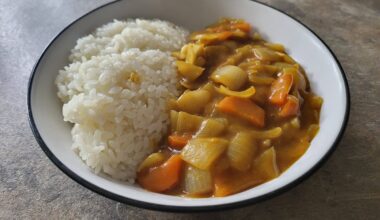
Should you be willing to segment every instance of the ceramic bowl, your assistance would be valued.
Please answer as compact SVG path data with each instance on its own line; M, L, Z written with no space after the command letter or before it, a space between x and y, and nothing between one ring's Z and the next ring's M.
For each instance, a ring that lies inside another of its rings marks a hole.
M344 72L335 56L325 43L312 31L301 23L283 12L261 3L245 0L190 0L130 0L111 2L96 9L79 18L64 29L51 41L35 65L30 78L28 92L28 106L30 123L35 136L42 149L57 167L80 184L100 194L120 202L145 208L166 211L180 211L185 212L194 211L217 210L237 207L259 201L284 191L295 185L315 171L336 147L344 131L349 113L349 91L347 82ZM70 133L71 125L64 122L62 115L62 104L56 95L57 91L54 81L59 69L63 68L68 62L68 56L77 39L88 34L98 27L115 19L140 18L167 20L191 30L197 30L217 21L220 17L232 17L245 19L269 41L284 44L289 54L303 66L311 83L313 91L325 99L321 110L320 131L314 139L306 153L286 171L277 178L246 191L222 198L199 198L195 199L172 196L149 192L136 185L131 185L111 179L105 176L94 174L71 149L72 142Z

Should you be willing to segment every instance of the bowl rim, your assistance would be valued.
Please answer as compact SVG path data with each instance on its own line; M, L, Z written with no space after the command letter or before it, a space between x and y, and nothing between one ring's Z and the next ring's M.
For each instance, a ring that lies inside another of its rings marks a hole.
M37 142L43 151L47 156L62 172L81 185L98 194L118 202L146 209L169 212L200 212L224 210L236 208L254 204L274 197L289 190L304 181L322 166L332 154L334 152L342 138L348 123L350 112L351 101L350 92L347 78L344 70L336 55L323 39L316 34L313 30L296 18L283 11L265 3L259 2L255 0L249 0L270 8L279 12L285 15L296 22L300 24L314 35L326 47L338 66L343 79L343 83L345 87L346 102L344 119L339 132L334 142L326 154L309 170L288 184L266 194L256 197L236 202L218 205L206 206L175 206L163 205L136 200L113 193L95 185L87 181L64 165L50 150L42 138L37 128L34 118L31 105L31 95L32 87L37 68L45 54L56 39L71 26L88 15L109 5L119 2L120 0L115 0L102 5L86 13L73 21L58 33L47 45L34 65L29 78L27 93L27 103L29 124L33 134Z

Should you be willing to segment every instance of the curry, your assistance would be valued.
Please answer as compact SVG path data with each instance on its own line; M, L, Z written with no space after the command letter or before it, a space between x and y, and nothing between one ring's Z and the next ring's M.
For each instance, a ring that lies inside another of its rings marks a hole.
M256 33L246 21L234 19L221 19L219 22L203 30L192 33L188 44L184 45L180 51L174 53L180 79L179 84L185 90L177 100L170 101L170 131L162 149L148 156L139 167L137 182L147 190L173 195L196 197L222 197L243 191L276 178L305 153L319 128L319 115L323 100L313 93L303 68L286 53L283 45L266 42Z

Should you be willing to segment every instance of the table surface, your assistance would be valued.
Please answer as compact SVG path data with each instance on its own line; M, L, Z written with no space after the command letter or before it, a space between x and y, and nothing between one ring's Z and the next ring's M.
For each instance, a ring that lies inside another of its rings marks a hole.
M177 214L152 211L124 205L101 196L79 185L54 166L38 146L29 127L26 103L27 83L32 67L50 40L63 28L75 19L92 9L111 0L16 0L0 0L0 93L2 97L0 103L0 219L21 218L43 219L50 218L119 219L251 219L290 219L373 219L380 216L380 99L380 62L379 58L380 46L380 0L374 0L260 0L296 17L322 37L335 53L340 61L347 75L351 93L351 113L349 123L343 138L336 151L323 167L301 184L289 191L267 201L238 209L211 213Z

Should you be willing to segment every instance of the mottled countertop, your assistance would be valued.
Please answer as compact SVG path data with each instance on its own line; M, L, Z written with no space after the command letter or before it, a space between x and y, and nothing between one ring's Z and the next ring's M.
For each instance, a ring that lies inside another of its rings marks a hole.
M352 104L349 124L343 138L336 151L323 167L300 185L281 195L261 203L238 209L211 213L179 214L156 212L128 206L111 200L92 192L73 181L52 164L39 147L33 136L28 123L26 100L27 83L32 67L50 40L63 28L75 19L92 9L111 0L0 0L0 95L0 203L0 219L71 219L76 218L93 219L218 219L373 219L380 216L380 58L380 0L260 0L284 11L300 20L314 30L334 51L346 72L350 87Z

